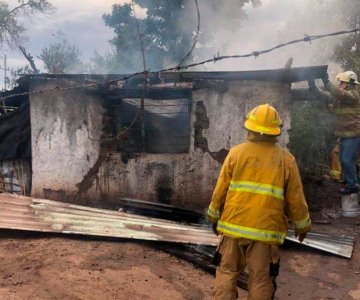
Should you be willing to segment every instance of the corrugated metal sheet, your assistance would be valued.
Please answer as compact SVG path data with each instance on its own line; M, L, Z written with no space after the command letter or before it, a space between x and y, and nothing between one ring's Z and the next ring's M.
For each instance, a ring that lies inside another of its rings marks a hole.
M169 205L156 203L136 199L122 198L117 201L124 209L148 216L155 216L163 218L166 218L171 215L177 215L179 220L182 220L188 222L194 222L195 219L199 220L206 219L206 217L203 213L191 211ZM308 233L307 238L303 241L302 245L317 249L348 258L351 258L354 244L354 237L339 236L331 236L326 234L314 233L310 233ZM286 240L300 244L293 231L289 230Z
M306 239L302 243L302 245L308 246L312 248L321 250L340 256L347 258L351 258L354 246L355 240L353 237L343 236L331 236L327 234L317 233L312 232L307 235ZM289 231L286 239L293 242L300 243L296 237L293 231Z
M217 245L218 241L218 237L214 236L210 231L199 226L187 226L164 220L154 219L126 214L121 212L105 210L68 204L50 200L38 199L20 196L2 194L0 197L0 228L32 231L55 232L69 234L77 234L109 237L128 238L197 244Z
M54 201L7 194L0 194L0 228L20 230L65 233L63 234L74 234L109 237L126 238L157 241L175 242L189 244L199 244L203 245L216 246L219 240L208 228L204 228L200 225L185 225L165 220L151 218L114 211L93 208ZM354 238L345 236L335 237L326 234L314 233L310 233L303 243L303 245L318 249L344 257L351 258L354 242ZM295 237L293 232L289 232L287 239L291 241L299 243Z

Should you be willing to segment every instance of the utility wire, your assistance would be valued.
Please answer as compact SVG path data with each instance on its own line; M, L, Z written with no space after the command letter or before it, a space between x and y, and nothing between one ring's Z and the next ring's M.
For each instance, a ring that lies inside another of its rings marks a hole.
M215 56L211 58L198 62L186 65L179 65L163 69L156 71L151 71L146 70L127 75L116 79L100 82L80 85L64 88L56 87L51 89L39 90L32 91L0 97L0 101L5 100L12 97L30 95L69 90L78 89L89 87L99 87L121 81L127 80L139 75L145 75L146 78L150 74L163 73L161 72L177 71L184 70L209 63L213 62L214 63L221 60L234 59L253 57L257 58L258 56L269 53L275 50L291 45L303 42L309 42L327 37L338 36L351 33L359 32L360 30L359 28L354 28L356 29L340 31L327 34L319 35L305 35L304 38L294 40L284 43L278 45L271 48L258 51L254 51L246 54L238 55Z
M200 12L198 2L198 0L195 0L195 3L197 11L197 18L198 20L197 29L196 33L194 37L192 46L190 50L185 56L179 63L178 65L182 65L186 60L192 53L198 41L198 37L200 32Z
M141 137L141 150L144 151L145 149L145 134L144 113L145 97L147 86L147 79L148 73L146 67L145 51L144 49L143 36L140 30L139 22L137 18L135 8L135 4L134 0L132 0L132 6L135 19L136 26L139 38L141 53L142 53L143 65L144 70L145 74L144 79L142 93L140 101L140 108L137 112L136 116L135 117L128 128L125 129L120 131L120 139L124 134L124 133L129 131L136 122L140 115Z
M141 132L141 144L144 149L144 108L145 107L144 103L147 86L148 72L146 68L146 63L144 47L142 36L140 29L139 23L136 15L135 8L135 4L134 0L132 0L132 7L136 25L136 27L139 38L140 47L142 55L143 65L144 71L137 74L145 74L144 79L142 91L140 108L137 112L135 116L128 127L121 129L116 136L111 138L97 139L91 138L88 131L88 136L90 140L94 141L109 142L119 140L121 140L126 133L134 126L140 116Z
M145 72L146 70L146 63L145 56L144 45L141 32L140 29L139 23L136 15L135 6L134 0L132 0L132 7L135 20L137 30L139 37L139 41L142 54L143 66Z

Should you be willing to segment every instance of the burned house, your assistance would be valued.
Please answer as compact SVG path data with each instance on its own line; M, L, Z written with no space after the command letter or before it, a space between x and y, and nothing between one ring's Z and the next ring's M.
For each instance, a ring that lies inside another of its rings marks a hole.
M316 67L240 72L184 72L152 73L148 76L140 75L122 81L123 75L28 75L22 78L22 87L26 86L29 94L23 97L23 103L18 110L4 115L0 119L0 133L3 127L4 138L11 131L16 132L22 126L26 138L0 139L0 157L3 162L24 159L32 163L26 181L33 196L76 203L103 206L113 205L121 196L171 204L192 209L204 208L208 205L220 167L230 147L245 141L245 132L242 128L245 115L255 105L266 102L272 103L279 111L284 121L283 135L278 140L285 148L289 141L288 131L291 123L291 104L294 99L306 100L308 89L293 91L291 83L305 81L311 82L326 73L327 66ZM18 121L15 117L24 114Z
M29 108L29 102L27 97L21 96L17 96L6 99L0 106L0 158L1 190L23 194L31 194L31 132ZM11 91L1 93L2 98L14 94L20 94L28 92L27 80L20 80L20 85Z

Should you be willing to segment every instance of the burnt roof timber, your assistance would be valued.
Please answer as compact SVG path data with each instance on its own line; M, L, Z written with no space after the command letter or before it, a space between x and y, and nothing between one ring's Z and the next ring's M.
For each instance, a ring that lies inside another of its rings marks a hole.
M207 72L203 71L177 72L166 72L158 73L154 72L147 75L148 80L152 83L171 82L191 82L195 80L246 80L269 81L275 81L287 83L305 81L323 78L327 71L328 65L320 65L322 66L301 67L286 69L260 70L252 71L225 71ZM24 76L35 79L61 79L59 78L70 79L87 80L104 81L117 80L121 81L122 78L129 76L129 74L109 74L105 75L97 74L24 74ZM145 74L139 74L127 80L132 83L141 82L144 78Z
M331 101L331 96L320 92L319 90L315 89L307 89L304 88L300 89L292 89L291 92L292 97L292 101L320 101L325 103L329 101Z
M112 89L108 91L99 91L107 96L111 96L123 99L139 99L143 97L143 96L147 99L160 100L183 99L191 98L192 94L192 88L170 88L166 87L162 88L150 88L145 89L145 95L141 88L120 88ZM93 90L89 90L90 93L93 93Z

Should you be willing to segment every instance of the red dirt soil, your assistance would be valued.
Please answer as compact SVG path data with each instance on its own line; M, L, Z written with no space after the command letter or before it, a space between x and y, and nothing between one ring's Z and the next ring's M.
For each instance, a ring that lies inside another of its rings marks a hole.
M149 243L122 241L96 240L76 237L20 232L0 231L0 268L1 272L0 291L0 299L65 299L69 300L90 299L211 299L212 292L213 276L202 271L190 264L157 249L157 245ZM356 244L352 260L345 259L315 251L296 245L285 245L282 249L281 269L278 281L279 288L275 299L360 299L360 245ZM356 236L358 241L360 228L357 224L358 219L338 219L331 225L316 226L315 230L325 232L342 233ZM246 299L247 292L239 290L240 299Z
M213 276L197 268L191 264L161 251L161 244L123 240L98 240L85 237L9 231L0 230L0 300L55 299L78 300L121 299L166 299L176 300L181 299L212 299ZM337 190L339 186L328 181L316 183L309 181L304 184L313 220L320 219L328 221L331 225L314 225L313 231L332 233L338 235L344 234L355 236L357 241L351 260L342 258L295 244L287 243L282 247L280 275L278 279L278 288L276 299L310 300L315 299L360 299L360 218L333 218L341 203ZM239 289L239 299L246 299L247 293Z

